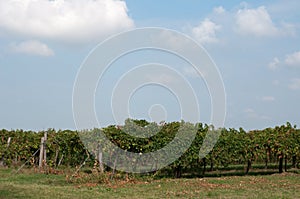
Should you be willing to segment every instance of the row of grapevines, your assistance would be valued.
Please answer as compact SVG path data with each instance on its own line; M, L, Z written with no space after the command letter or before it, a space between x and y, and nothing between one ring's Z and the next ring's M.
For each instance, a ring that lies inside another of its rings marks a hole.
M288 123L284 125L266 129L247 132L241 128L237 130L232 128L214 130L212 126L200 123L194 124L182 121L159 124L148 122L144 120L135 120L127 119L124 126L118 126L112 125L102 129L96 129L81 131L61 130L47 129L48 138L46 143L47 159L47 163L51 166L56 166L59 164L69 166L75 166L80 164L88 157L93 163L96 157L98 145L105 146L102 134L115 145L125 151L144 154L157 151L162 149L170 143L174 145L173 149L176 154L179 149L185 147L189 143L188 149L175 161L164 169L167 171L173 171L177 177L181 176L183 172L196 173L204 175L207 170L214 170L217 168L225 168L231 165L246 165L246 174L254 163L264 164L266 169L271 164L277 163L280 172L287 168L286 164L290 163L294 167L299 166L300 152L300 130ZM34 166L38 164L38 152L35 156L31 156L39 149L41 137L44 135L44 131L37 132L18 130L0 130L0 161L7 165L21 164L29 159L33 160L29 162ZM113 151L108 151L103 158L107 161L114 162L118 155ZM215 144L212 149L203 147L203 142L205 138L207 143ZM119 158L118 162L133 164L134 162ZM199 156L199 152L205 150L209 150L205 156ZM165 156L162 152L161 157L155 157L159 163ZM7 147L7 140L11 136L11 143ZM132 133L145 135L137 137ZM150 165L155 169L158 165ZM216 143L212 140L218 138ZM148 138L147 134L153 135ZM144 165L139 162L139 166Z

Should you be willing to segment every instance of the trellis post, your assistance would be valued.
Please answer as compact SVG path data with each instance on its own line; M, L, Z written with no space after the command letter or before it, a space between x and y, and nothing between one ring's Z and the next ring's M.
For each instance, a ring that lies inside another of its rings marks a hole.
M44 137L42 137L41 140L40 148L39 163L39 168L41 168L43 164L43 160L44 150Z

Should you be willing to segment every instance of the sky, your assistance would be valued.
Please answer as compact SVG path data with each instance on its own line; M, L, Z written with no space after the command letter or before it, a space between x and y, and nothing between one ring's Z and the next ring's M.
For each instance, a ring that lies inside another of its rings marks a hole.
M225 128L261 129L289 123L300 126L300 11L300 2L296 0L230 1L167 0L163 1L143 0L144 1L128 0L123 1L115 0L0 0L0 128L11 129L41 130L49 128L62 129L76 129L73 117L72 100L74 85L82 64L93 49L107 38L125 31L148 27L159 27L177 31L186 35L200 44L207 52L217 67L224 83L226 98L226 109ZM187 63L165 52L150 50L145 50L124 56L112 64L95 91L95 111L101 126L117 123L113 117L110 103L113 90L125 74L138 64L161 63L173 68L186 78L195 91L200 109L200 122L209 124L212 110L210 94L203 78L199 77ZM156 85L146 85L133 92L131 98L126 100L130 117L171 121L183 119L180 114L181 108L176 95L166 88ZM153 73L152 80L172 81L170 74L164 73L158 76Z

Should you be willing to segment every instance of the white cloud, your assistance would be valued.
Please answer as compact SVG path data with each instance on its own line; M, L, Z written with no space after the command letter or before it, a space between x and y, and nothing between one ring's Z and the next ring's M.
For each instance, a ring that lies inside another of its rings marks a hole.
M275 101L275 98L272 96L263 96L261 99L262 101L267 102Z
M192 33L195 38L201 43L213 43L218 41L217 37L216 36L216 32L221 29L221 26L216 24L209 19L207 18L200 23L200 24L192 29Z
M287 54L284 61L282 61L282 65L283 64L287 65L285 66L300 67L300 51L296 52L295 52L291 54ZM268 67L270 70L274 70L278 69L281 63L280 59L276 57L269 63Z
M248 108L244 110L244 114L245 113L247 118L253 119L264 120L269 120L272 118L266 115L260 115L257 113L251 108Z
M217 7L216 6L213 10L214 13L217 14L223 14L225 11L225 9L221 6Z
M280 61L276 56L273 60L273 61L270 62L268 66L269 69L274 70L278 69L280 62Z
M190 49L191 45L191 40L184 36L179 35L181 34L174 33L168 30L162 30L159 35L149 35L153 43L158 43L161 47L161 45L165 45L167 49L168 48L175 50L182 50L188 46Z
M278 29L274 24L268 12L264 6L262 6L255 9L248 9L246 8L238 10L237 14L236 15L236 23L238 31L239 32L243 34L247 34L259 36L271 36L280 34Z
M283 22L279 25L281 25L281 30L280 30L282 35L288 35L295 36L297 35L296 31L297 33L296 29L297 31L297 25L296 25L289 23Z
M300 78L293 78L295 79L291 79L291 83L289 84L288 88L292 90L300 90Z
M106 36L119 31L133 27L134 23L127 13L127 9L125 1L117 0L37 0L0 0L0 31L11 33L40 38L48 38L62 41L73 42L84 42L98 40Z
M30 55L47 56L53 56L54 54L53 50L48 47L47 45L36 40L28 40L30 41L26 41L16 44L15 43L10 45L12 51L17 53L21 53Z
M296 52L292 54L286 55L285 64L287 64L289 66L296 66L300 67L300 51Z
M244 112L247 118L258 118L258 116L256 112L251 108L248 108L244 110Z

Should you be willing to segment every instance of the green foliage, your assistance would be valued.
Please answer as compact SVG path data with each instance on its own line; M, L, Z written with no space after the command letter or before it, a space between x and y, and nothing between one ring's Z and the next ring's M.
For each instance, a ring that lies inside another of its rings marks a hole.
M279 158L284 158L295 167L299 166L300 154L300 130L288 123L284 125L273 128L269 128L247 132L241 128L239 130L233 129L219 129L220 137L212 150L203 158L199 158L199 151L208 132L213 131L210 126L199 123L193 124L182 121L161 124L151 123L144 120L135 120L127 119L124 126L116 126L112 125L102 129L95 129L82 131L60 130L48 129L47 152L47 161L49 166L56 167L60 159L62 165L74 167L80 165L89 155L91 166L94 162L98 144L105 145L100 135L102 133L114 144L124 150L136 153L147 153L156 151L166 146L171 142L174 141L176 148L184 147L190 137L195 133L191 144L181 157L164 169L167 171L172 171L179 177L182 172L196 172L204 174L206 167L211 170L218 168L225 168L231 165L238 165L250 163L264 163L265 165L277 163ZM7 166L20 164L26 161L39 149L41 137L44 135L44 131L36 132L31 131L15 130L8 131L9 130L0 130L0 158ZM28 164L34 165L38 165L38 152ZM11 136L11 143L7 147L7 140ZM175 139L180 134L182 139ZM134 136L133 132L141 136Z

